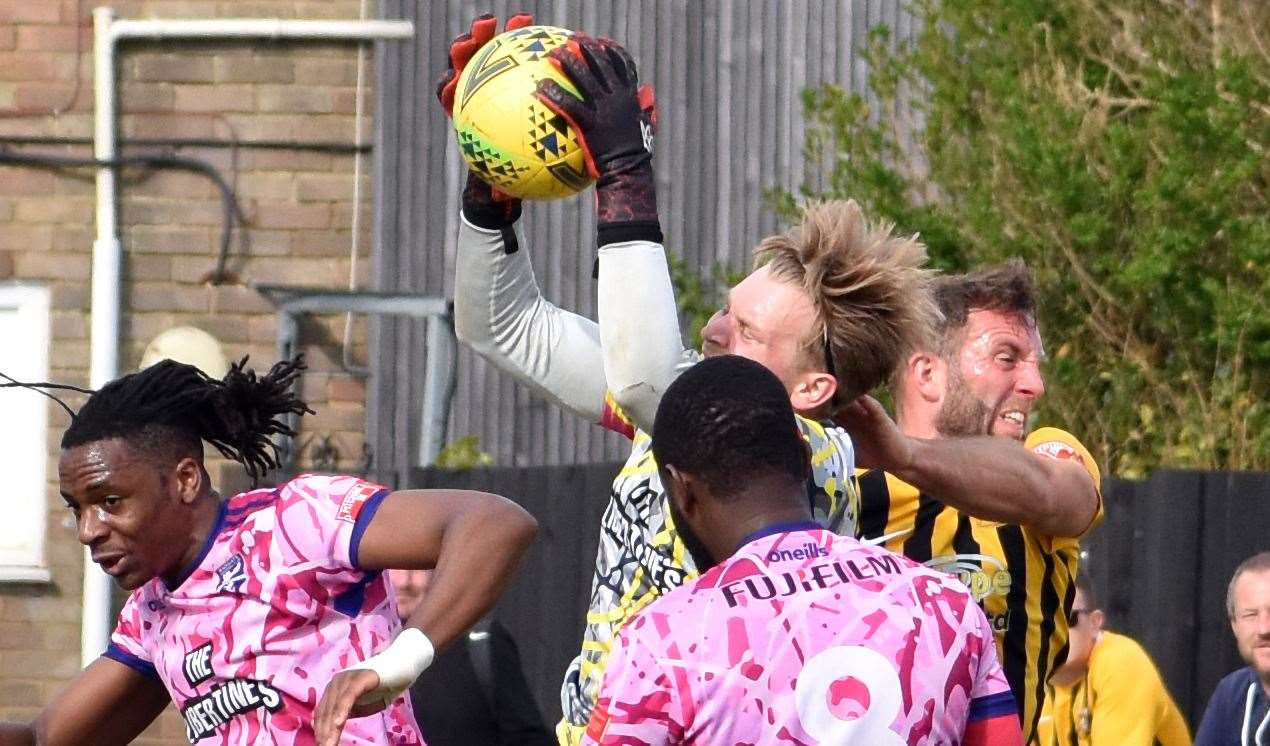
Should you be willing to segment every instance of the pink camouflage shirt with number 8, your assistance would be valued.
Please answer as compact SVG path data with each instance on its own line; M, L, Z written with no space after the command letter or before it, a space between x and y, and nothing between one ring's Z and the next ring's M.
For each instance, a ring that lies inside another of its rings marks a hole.
M860 744L870 746L958 744L972 722L1010 719L1017 732L1016 707L996 654L991 627L966 588L950 576L924 568L893 553L805 524L774 526L751 537L731 558L646 608L622 628L608 666L597 707L583 744Z

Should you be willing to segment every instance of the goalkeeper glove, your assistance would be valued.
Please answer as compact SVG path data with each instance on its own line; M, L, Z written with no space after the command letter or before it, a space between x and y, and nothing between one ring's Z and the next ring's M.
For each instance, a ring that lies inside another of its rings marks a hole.
M554 80L541 80L538 84L538 97L550 108L569 122L580 136L588 170L596 178L598 239L600 245L632 240L663 241L656 206L655 182L652 164L653 135L656 118L653 90L650 86L639 87L635 63L627 51L613 41L576 33L569 43L551 51L550 58L574 84L582 98L570 94Z

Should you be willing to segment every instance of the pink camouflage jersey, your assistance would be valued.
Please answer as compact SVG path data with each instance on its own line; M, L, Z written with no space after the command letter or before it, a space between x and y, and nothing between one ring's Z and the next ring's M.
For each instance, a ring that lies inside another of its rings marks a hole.
M595 744L853 744L883 746L958 744L972 720L1016 718L1014 702L996 655L992 629L967 589L951 576L922 567L891 552L822 530L814 524L784 524L756 533L729 559L647 607L620 631L583 744Z
M389 489L351 477L304 475L281 486L242 493L222 503L220 517L200 555L171 589L158 577L133 592L123 608L106 655L162 682L184 720L190 743L314 745L313 714L320 697L333 674L386 648L400 629L394 598L384 574L358 568L358 546L362 535ZM407 694L380 713L346 722L341 744L422 745Z

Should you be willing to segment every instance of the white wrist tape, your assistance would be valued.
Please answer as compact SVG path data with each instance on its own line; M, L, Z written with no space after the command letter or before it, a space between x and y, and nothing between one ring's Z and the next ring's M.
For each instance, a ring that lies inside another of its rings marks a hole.
M345 670L371 670L379 676L379 687L359 697L356 704L363 705L381 701L391 702L413 683L418 676L433 662L435 651L433 644L421 629L410 627L404 629L385 650Z

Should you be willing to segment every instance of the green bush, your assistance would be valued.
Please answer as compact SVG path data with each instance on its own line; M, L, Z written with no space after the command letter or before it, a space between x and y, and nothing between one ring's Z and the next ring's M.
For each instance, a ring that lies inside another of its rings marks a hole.
M871 212L923 237L938 268L956 270L1021 255L1035 271L1041 292L1040 323L1050 348L1041 421L1069 428L1092 447L1109 473L1135 477L1154 467L1270 468L1270 422L1267 375L1270 364L1270 77L1270 4L1243 0L978 0L972 3L921 1L911 9L924 29L902 45L877 32L867 52L873 95L866 99L831 86L805 91L807 184L796 194L769 194L772 204L791 220L806 199L853 196Z

